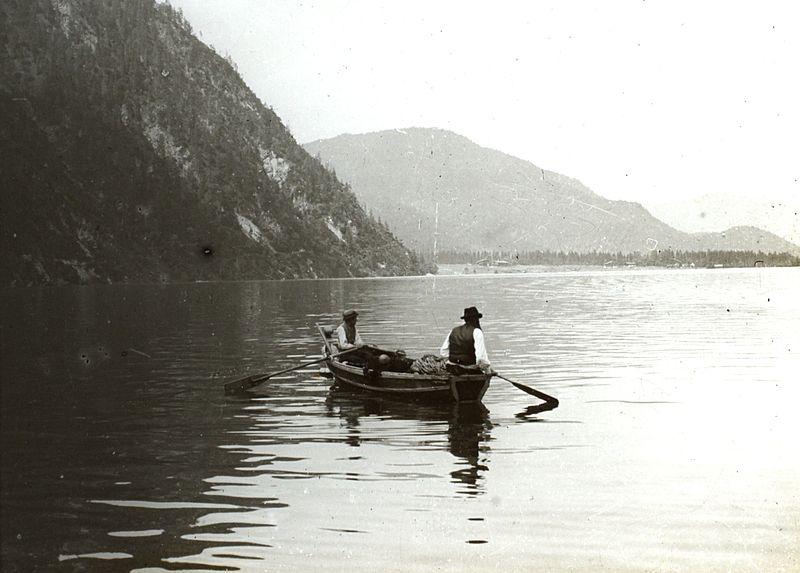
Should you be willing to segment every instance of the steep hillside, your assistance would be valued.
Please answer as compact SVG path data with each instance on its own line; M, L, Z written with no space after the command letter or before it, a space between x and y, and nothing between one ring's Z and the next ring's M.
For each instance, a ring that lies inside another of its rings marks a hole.
M3 284L313 277L421 273L419 262L387 229L365 213L350 190L296 143L277 115L258 100L228 62L195 38L188 23L168 5L148 0L5 0L0 6L0 34L4 39L0 71L0 183L3 190L0 209Z
M306 149L334 169L341 178L349 183L362 202L378 216L408 245L420 250L444 249L467 250L493 249L509 251L524 250L635 252L659 249L705 249L724 243L728 249L798 251L797 247L769 233L759 232L757 242L752 233L740 233L692 235L678 231L655 218L638 203L607 200L595 194L578 181L540 168L526 161L480 146L461 136L444 130L412 128L357 135L346 135L305 144Z

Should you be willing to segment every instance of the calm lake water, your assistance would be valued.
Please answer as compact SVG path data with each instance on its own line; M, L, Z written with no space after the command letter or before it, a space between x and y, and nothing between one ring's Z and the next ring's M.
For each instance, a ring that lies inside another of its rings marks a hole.
M800 570L800 424L797 407L800 396L800 272L796 269L586 271L393 279L19 289L2 292L2 571L312 571L795 572ZM315 323L336 324L342 308L358 308L362 333L371 342L417 354L434 352L467 305L481 308L490 357L501 374L560 398L558 409L537 413L537 400L502 380L493 381L481 407L423 406L382 400L332 388L315 366L274 378L242 398L225 396L221 385L245 374L280 370L320 356Z

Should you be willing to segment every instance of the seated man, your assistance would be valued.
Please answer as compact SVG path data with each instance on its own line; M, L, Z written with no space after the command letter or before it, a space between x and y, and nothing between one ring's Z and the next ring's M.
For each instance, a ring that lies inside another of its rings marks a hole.
M365 373L378 373L382 371L391 371L402 372L407 370L412 361L406 358L402 351L394 352L380 349L370 345L364 344L356 325L358 318L358 313L354 310L346 310L343 314L343 321L337 328L334 334L335 339L340 352L347 350L356 349L347 353L343 360L353 365L365 367Z
M476 307L465 308L462 318L466 323L453 328L445 339L440 349L441 356L448 358L446 366L448 372L455 374L476 374L493 372L485 347L483 334L479 320L483 316Z
M358 313L354 310L350 309L343 312L343 321L335 330L335 335L338 347L340 351L363 346L364 345L356 325L358 318ZM356 351L350 354L357 354Z

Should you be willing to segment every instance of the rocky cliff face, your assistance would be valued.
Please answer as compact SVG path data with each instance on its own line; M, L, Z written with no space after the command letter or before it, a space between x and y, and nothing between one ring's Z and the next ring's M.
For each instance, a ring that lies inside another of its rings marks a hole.
M414 255L360 207L352 191L298 145L274 111L263 104L242 81L231 64L195 38L188 23L168 5L149 0L7 0L0 5L4 42L0 71L0 184L2 188L2 283L15 285L68 282L243 279L414 274L424 271Z
M596 194L575 179L545 170L529 162L478 145L459 135L445 130L411 128L356 135L346 135L305 144L306 149L336 170L337 174L350 184L362 202L384 221L407 245L422 251L431 251L435 242L437 248L461 251L486 250L514 251L645 252L661 249L686 250L719 249L788 252L799 253L798 247L764 231L734 229L727 233L691 234L679 231L658 220L637 203L608 200Z

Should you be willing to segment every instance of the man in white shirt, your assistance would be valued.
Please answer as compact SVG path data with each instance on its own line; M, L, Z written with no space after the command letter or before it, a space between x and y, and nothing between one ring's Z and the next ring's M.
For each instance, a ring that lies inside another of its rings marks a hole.
M343 322L337 328L335 332L338 345L340 351L363 346L364 345L356 326L358 314L355 310L350 309L343 312Z
M448 358L446 367L449 372L456 374L462 374L489 373L493 372L485 346L484 338L479 319L483 316L475 306L464 309L462 318L466 323L452 329L444 341L440 349L441 356Z
M343 321L335 331L335 338L340 352L352 349L356 349L346 355L345 361L353 365L364 366L364 376L374 376L379 375L381 371L389 371L402 372L407 371L413 361L407 358L404 352L383 350L364 343L356 326L359 314L354 310L345 310L342 315Z

